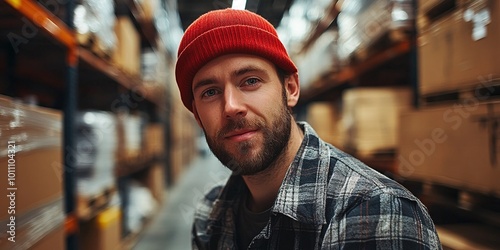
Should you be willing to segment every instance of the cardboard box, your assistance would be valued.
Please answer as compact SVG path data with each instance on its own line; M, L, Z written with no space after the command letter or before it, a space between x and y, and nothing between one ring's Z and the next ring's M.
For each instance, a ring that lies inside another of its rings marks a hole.
M343 99L342 117L340 131L343 137L343 148L347 151L355 154L359 156L373 156L379 154L393 154L395 149L397 148L399 123L399 113L411 107L412 97L410 89L406 88L392 88L388 87L380 88L373 87L371 88L355 88L344 92Z
M489 0L479 0L468 4L463 4L451 14L431 24L428 29L423 30L418 39L420 93L427 94L476 87L500 76L500 68L496 65L500 65L500 51L495 49L500 42L500 2Z
M317 133L323 140L336 146L340 147L341 143L341 138L339 130L340 122L340 113L338 105L331 102L317 102L308 105L307 110L307 121L313 128Z
M161 156L165 154L165 146L164 125L161 123L155 123L153 124L148 124L146 128L145 129L144 152L149 156Z
M165 176L164 165L162 164L156 163L148 168L147 171L146 175L144 177L144 181L145 185L151 192L151 193L158 203L160 204L164 201L163 200L165 189Z
M36 249L41 250L52 249L63 250L65 245L64 228L64 222L65 216L63 208L63 199L61 198L48 202L29 211L24 211L22 214L16 213L9 214L14 217L5 220L5 231L0 234L0 249ZM5 209L10 211L10 207Z
M418 40L418 59L419 63L418 67L419 71L419 89L421 94L425 94L454 88L452 82L455 77L452 74L454 63L451 59L455 51L453 44L455 31L457 28L456 24L461 17L461 16L458 12L435 23L433 27L426 32L421 34Z
M447 1L445 0L422 0L418 1L418 14L420 15L424 15L429 12L429 10L435 7L440 4L442 4ZM450 2L449 0L448 2Z
M144 132L142 127L143 123L140 116L127 114L117 114L117 139L118 143L116 151L117 151L116 158L118 163L134 161L140 156L143 150L142 145L143 147Z
M66 249L66 240L65 229L63 225L61 225L56 229L39 241L34 245L29 249L31 250L61 250Z
M397 160L399 165L398 169L399 175L405 178L416 180L432 182L466 190L473 191L500 196L500 185L498 179L500 175L500 156L498 146L498 118L500 114L500 103L480 104L472 99L465 105L453 105L408 112L401 115L400 145Z
M417 12L417 27L421 30L428 28L429 25L438 18L455 9L458 1L452 0L454 1L444 0L420 0L422 1L417 1L418 5Z
M141 40L140 35L129 17L125 16L121 16L116 18L115 25L115 32L117 40L117 45L112 55L111 59L114 64L125 72L131 75L139 77L141 73Z
M15 192L15 210L16 214L20 215L34 208L58 198L62 197L62 189L63 185L62 176L62 149L59 147L54 147L50 148L44 148L31 151L16 153L15 158L16 171L15 172L15 188L18 189L11 192ZM7 176L4 177L5 181L2 181L0 192L1 197L6 197L9 193L7 181ZM7 208L0 211L0 220L5 220L9 216ZM0 207L9 208L9 199L2 198L0 201ZM8 157L0 157L0 162L7 165Z
M418 5L417 10L417 26L420 30L424 30L428 28L434 22L442 18L447 16L452 13L458 9L465 7L478 0L421 0L417 1Z
M111 206L100 213L94 218L89 221L80 223L79 241L80 249L105 250L118 249L121 241L121 214L119 206Z
M62 120L60 112L44 108L22 104L6 97L0 97L0 143L4 147L0 149L0 164L4 165L5 177L0 179L0 207L0 221L4 221L9 224L14 223L15 227L16 243L6 249L34 247L29 249L63 249L64 244L63 235L52 231L62 227L64 218L63 195L63 155L61 135ZM10 236L4 232L0 234L0 249L12 242L6 240ZM49 242L54 245L50 247L44 242Z
M187 151L181 147L173 147L172 149L171 147L170 160L171 158L170 167L170 174L171 172L173 182L176 183L186 168L188 163L187 158Z
M500 52L497 48L500 43L500 2L493 0L478 0L462 9L465 16L467 11L472 11L474 14L473 19L481 19L478 21L471 21L467 22L462 18L457 30L457 49L452 60L456 62L456 68L458 70L451 73L456 74L456 83L460 86L465 86L469 85L476 86L490 79L497 78L500 74Z
M61 129L62 124L60 112L44 108L20 104L9 98L0 97L0 144L4 146L0 150L0 163L5 165L5 178L0 179L0 196L6 198L10 191L15 192L16 214L21 214L45 203L61 197L63 184L62 175L63 167ZM9 217L7 209L1 209L0 214L0 221ZM9 203L9 199L0 199L0 207L7 208ZM17 190L6 190L13 187Z

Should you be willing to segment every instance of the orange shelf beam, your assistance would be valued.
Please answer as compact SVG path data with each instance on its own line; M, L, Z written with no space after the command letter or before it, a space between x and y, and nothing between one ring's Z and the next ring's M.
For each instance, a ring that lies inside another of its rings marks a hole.
M95 71L103 73L106 76L127 89L140 93L144 98L159 106L163 105L165 96L161 94L162 88L155 88L155 86L151 86L143 83L139 76L130 76L125 73L109 62L98 57L88 50L84 48L79 48L78 51L79 57L84 63L88 67L95 69Z
M36 1L28 0L6 0L6 3L10 5L20 13L34 24L39 27L58 41L67 47L73 50L76 46L76 39L73 33L64 22L46 10L41 7Z

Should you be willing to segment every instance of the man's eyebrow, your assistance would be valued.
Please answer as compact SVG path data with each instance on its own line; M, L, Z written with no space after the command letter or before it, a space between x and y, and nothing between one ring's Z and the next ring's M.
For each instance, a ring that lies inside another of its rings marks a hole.
M246 73L252 72L265 73L267 72L261 68L253 66L246 66L232 72L232 76L234 77L236 76L240 76Z
M212 84L215 82L215 79L211 78L206 78L208 79L204 79L199 81L195 83L194 82L193 92L197 91L195 90L197 89L204 86Z

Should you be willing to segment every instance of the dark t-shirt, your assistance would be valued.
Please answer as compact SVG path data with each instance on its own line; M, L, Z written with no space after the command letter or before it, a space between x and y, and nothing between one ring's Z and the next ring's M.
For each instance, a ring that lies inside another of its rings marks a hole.
M247 192L243 198L244 202L240 202L240 207L238 211L236 226L236 235L239 249L247 249L249 245L252 240L266 225L269 219L271 208L269 208L262 212L256 213L249 210L247 204L248 193Z

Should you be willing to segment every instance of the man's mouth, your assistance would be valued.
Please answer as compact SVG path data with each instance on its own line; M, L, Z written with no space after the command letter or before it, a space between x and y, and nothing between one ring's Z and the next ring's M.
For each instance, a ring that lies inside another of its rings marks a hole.
M242 129L238 130L235 130L228 133L224 136L225 139L237 142L239 142L250 139L251 138L256 134L257 130L258 129Z

